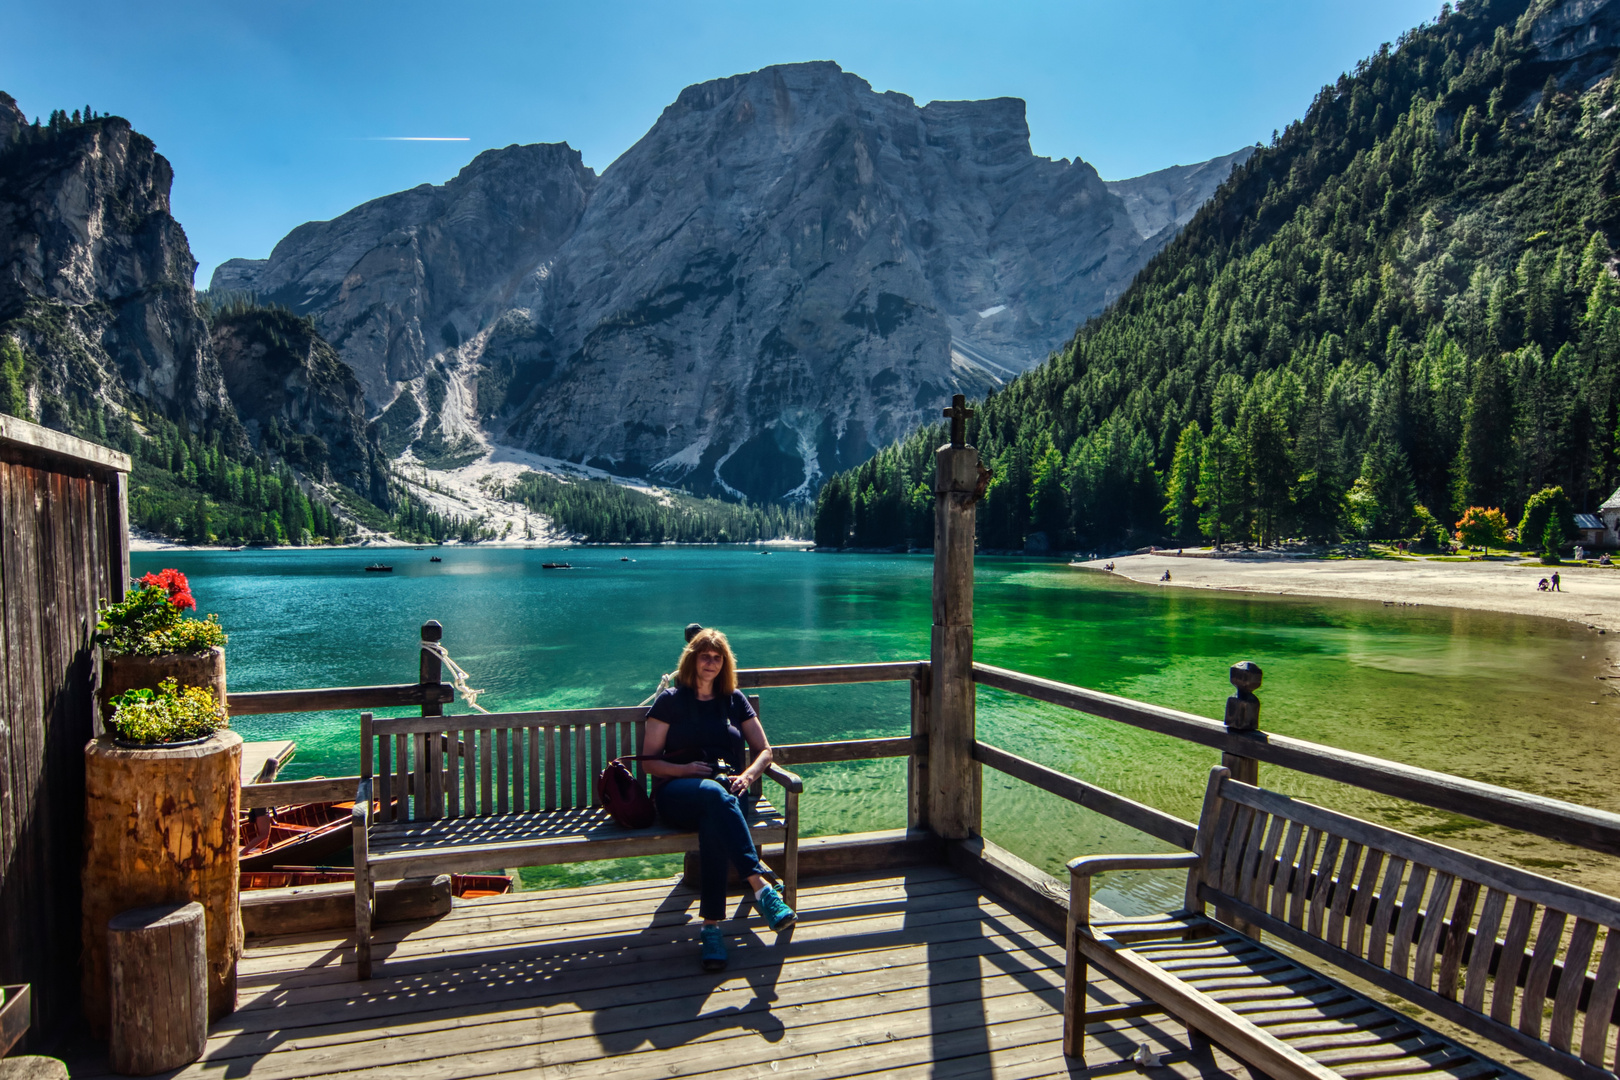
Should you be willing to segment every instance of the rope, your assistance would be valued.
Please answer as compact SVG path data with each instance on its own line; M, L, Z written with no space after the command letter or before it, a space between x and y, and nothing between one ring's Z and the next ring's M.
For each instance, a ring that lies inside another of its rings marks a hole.
M649 705L664 691L673 685L674 673L661 675L660 681L657 688L653 694L640 703L638 707L644 707Z
M490 710L478 704L477 699L485 690L472 688L467 684L468 673L451 658L441 643L423 641L419 643L422 650L435 656L449 669L452 675L452 684L468 706L488 715Z

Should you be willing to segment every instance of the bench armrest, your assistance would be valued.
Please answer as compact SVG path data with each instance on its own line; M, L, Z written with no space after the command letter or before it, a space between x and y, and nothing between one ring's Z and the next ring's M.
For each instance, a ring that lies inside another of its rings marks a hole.
M803 782L801 777L773 763L766 768L764 775L779 784L787 791L794 793L803 793Z
M371 815L372 791L373 782L371 778L364 778L358 786L351 818L353 827L357 829L365 829L369 827Z
M1192 853L1155 853L1151 854L1083 856L1067 863L1072 878L1088 878L1096 874L1112 871L1189 868L1197 866L1203 857Z

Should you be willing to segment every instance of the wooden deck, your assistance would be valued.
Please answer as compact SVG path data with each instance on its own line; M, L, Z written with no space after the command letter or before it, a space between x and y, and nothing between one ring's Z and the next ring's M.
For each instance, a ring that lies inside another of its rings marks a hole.
M802 888L800 925L777 939L750 918L733 938L730 971L702 974L696 960L696 892L661 881L509 895L458 903L451 915L437 921L379 927L379 975L366 985L354 981L352 944L329 936L301 935L251 942L241 965L239 1010L213 1027L204 1060L172 1076L289 1079L358 1074L443 1078L519 1074L550 1077L660 1078L701 1075L836 1077L861 1075L1013 1078L1087 1075L1061 1055L1062 951L1050 938L947 869L928 866L882 879L816 879ZM1251 1079L1247 1071L1217 1051L1190 1051L1184 1030L1163 1017L1105 1019L1088 1038L1089 1075L1133 1074L1130 1056L1143 1041L1166 1053L1169 1070L1150 1070L1157 1076ZM1119 987L1106 983L1092 988L1097 1009L1130 1000ZM107 1075L104 1059L70 1063L75 1077Z

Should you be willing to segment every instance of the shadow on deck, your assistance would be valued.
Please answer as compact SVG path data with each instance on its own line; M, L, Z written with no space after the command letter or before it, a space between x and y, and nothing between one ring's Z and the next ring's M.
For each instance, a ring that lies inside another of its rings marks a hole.
M1144 1041L1165 1056L1158 1076L1250 1079L1248 1071L1218 1050L1191 1047L1184 1028L1162 1016L1106 1018L1088 1028L1088 1072L1061 1054L1063 950L1050 936L947 868L922 866L883 877L822 878L802 887L800 924L779 936L763 931L757 916L730 922L731 965L724 974L701 973L696 959L696 893L665 879L462 901L443 919L381 927L378 976L366 984L355 981L352 940L312 934L251 941L240 967L239 1009L213 1026L204 1059L173 1076L283 1078L346 1075L379 1068L391 1076L450 1078L504 1074L663 1078L676 1075L1018 1077L1131 1074L1131 1057ZM1126 1011L1132 996L1107 982L1092 987L1093 1008ZM105 1075L105 1060L81 1060L73 1076Z

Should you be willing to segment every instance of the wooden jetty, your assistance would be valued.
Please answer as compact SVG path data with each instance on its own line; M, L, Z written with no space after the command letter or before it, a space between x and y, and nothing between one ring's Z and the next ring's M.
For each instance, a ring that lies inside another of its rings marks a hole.
M351 928L253 938L241 962L238 1010L212 1024L202 1058L173 1075L193 1077L468 1076L1048 1077L1135 1074L1216 1080L1422 1080L1564 1075L1580 1080L1614 1080L1620 997L1620 916L1615 901L1486 860L1453 860L1443 846L1311 809L1261 787L1261 765L1304 773L1607 854L1620 854L1620 815L1265 732L1260 726L1260 669L1237 663L1223 722L975 662L972 613L974 509L989 476L963 438L969 413L959 395L951 410L951 443L938 451L933 626L928 659L740 671L739 685L767 697L775 688L885 682L909 684L909 703L882 737L776 746L782 767L886 758L906 759L906 816L887 832L802 838L798 847L800 923L776 936L749 919L730 922L731 969L703 975L695 961L696 895L679 878L461 900L374 927L375 978L363 979ZM982 688L1020 696L1205 747L1214 772L1198 824L980 740L974 706ZM1132 827L1144 836L1136 852L1076 860L1062 883L980 836L982 772L987 768ZM439 623L427 622L415 683L231 694L234 715L411 707L423 716L397 737L456 747L453 687L442 682ZM1188 872L1187 909L1127 920L1090 899L1091 877L1148 858ZM244 808L356 798L360 776L244 784ZM445 791L444 752L398 780L396 798ZM108 1075L104 1053L88 1044L72 1053L75 1076ZM563 731L591 723L587 709L529 715ZM481 766L523 768L501 742ZM818 797L812 771L802 797Z

